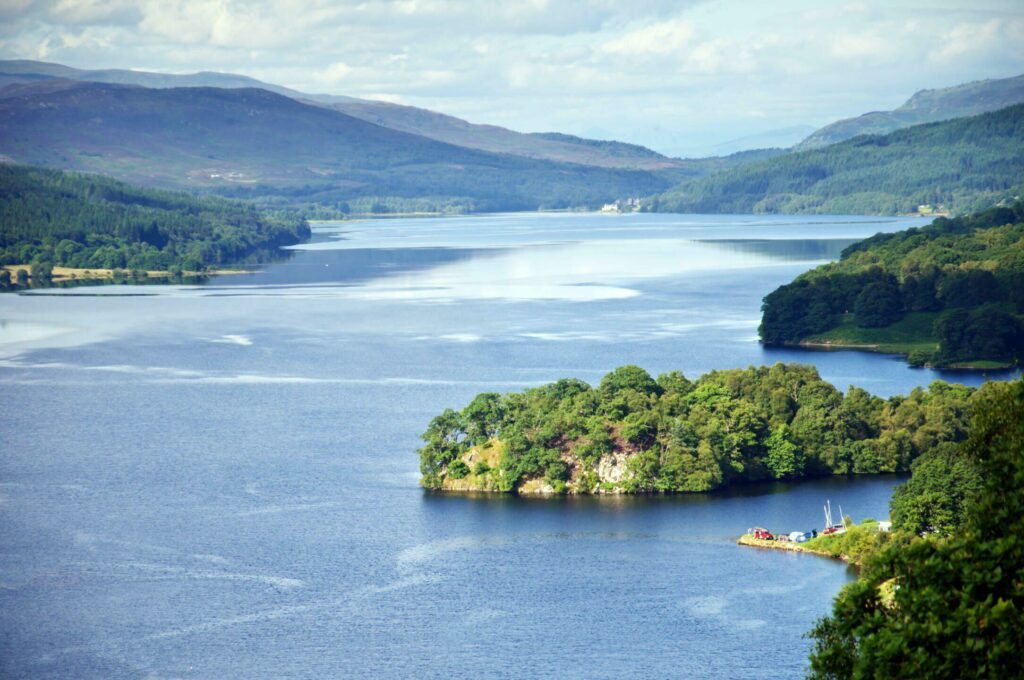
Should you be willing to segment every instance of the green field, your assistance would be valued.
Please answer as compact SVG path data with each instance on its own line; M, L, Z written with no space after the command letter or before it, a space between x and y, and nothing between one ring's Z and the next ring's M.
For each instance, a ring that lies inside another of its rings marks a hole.
M934 332L934 324L942 312L911 312L898 322L882 328L864 328L856 326L852 314L843 315L841 324L825 332L807 337L797 344L804 346L855 349L906 356L915 351L932 353L938 350L939 344ZM942 366L943 368L973 370L996 370L1011 367L1012 363L980 359Z
M884 328L863 328L856 325L852 314L843 315L841 324L825 332L805 338L800 344L858 348L885 353L908 354L913 350L932 351L938 350L938 341L934 334L933 326L940 313L936 312L911 312L898 322Z

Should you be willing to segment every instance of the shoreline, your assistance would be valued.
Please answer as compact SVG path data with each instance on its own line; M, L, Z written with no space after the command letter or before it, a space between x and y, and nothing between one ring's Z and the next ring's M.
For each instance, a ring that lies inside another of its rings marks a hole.
M789 342L783 343L783 347L821 351L860 351L897 357L905 360L910 356L906 353L883 348L881 344L863 344L821 341L814 341L802 340L797 342ZM946 366L942 366L931 364L924 364L920 366L907 365L912 368L926 368L945 371L956 371L975 372L1011 370L1016 367L1013 364L983 360L987 365L979 365L971 362Z
M809 548L800 543L789 541L781 541L758 539L750 534L742 534L737 541L737 544L742 546L758 548L770 550L777 550L810 554L834 560L841 561L852 566L856 566L847 555L841 555L837 556L825 551Z
M12 284L10 290L57 287L53 284L72 283L88 284L93 282L116 281L127 283L142 281L165 280L176 278L168 270L138 270L144 272L144 277L132 277L133 270L126 269L116 270L122 274L116 278L112 269L90 269L55 266L49 279L36 284L29 275L28 285ZM204 271L182 271L178 278L193 278L226 275L239 275L252 273L256 270L236 269L212 269ZM1 265L0 269L4 269L10 272L13 280L18 270L31 271L31 265Z

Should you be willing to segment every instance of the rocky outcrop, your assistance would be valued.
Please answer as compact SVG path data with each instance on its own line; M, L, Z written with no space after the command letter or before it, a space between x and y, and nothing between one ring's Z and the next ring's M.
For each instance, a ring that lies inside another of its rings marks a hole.
M510 489L503 487L502 459L506 448L500 440L494 439L484 445L471 447L459 459L466 467L459 466L460 471L469 470L468 474L458 477L449 472L456 466L450 464L442 479L441 490L455 492L513 492L520 495L589 494L619 494L627 492L626 485L632 476L628 463L634 451L620 448L603 455L594 463L587 463L579 456L570 451L563 452L562 459L570 473L566 482L549 480L543 477L528 477L521 479L515 487Z
M627 466L629 458L626 451L616 451L602 456L598 461L596 468L599 482L603 485L618 485L626 479L629 473Z

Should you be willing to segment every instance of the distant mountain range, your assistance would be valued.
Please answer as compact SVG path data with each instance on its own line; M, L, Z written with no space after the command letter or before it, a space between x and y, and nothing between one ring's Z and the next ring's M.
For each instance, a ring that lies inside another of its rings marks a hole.
M999 127L991 139L956 145L962 157L945 156L932 134L900 137L883 153L878 140L851 144L833 142L866 132L887 133L925 120L948 119L1024 100L1024 76L917 93L897 111L873 113L821 128L792 150L760 149L701 159L673 159L641 146L554 133L521 133L496 126L475 124L427 109L335 95L309 94L238 75L210 72L181 75L124 70L79 70L55 63L0 60L0 160L98 173L145 185L209 191L267 202L316 204L330 211L360 205L357 211L450 210L467 211L594 207L628 197L657 196L645 205L656 210L819 212L904 212L921 203L946 207L964 202L968 196L996 195L1016 185L1012 176L998 174L1018 170L1018 138ZM1006 143L1001 153L988 143ZM825 156L805 156L810 149Z
M670 159L644 147L619 142L593 140L555 133L523 134L495 126L478 125L425 109L330 95L310 95L241 76L208 72L178 75L119 70L84 71L39 61L0 61L0 133L0 154L15 162L107 174L123 180L154 186L209 190L230 196L333 205L366 198L383 211L410 209L505 210L598 206L625 197L639 197L662 191L679 182L785 152L766 150L696 160Z
M213 87L229 89L240 88L254 88L263 89L297 99L308 99L328 104L346 101L366 101L344 96L318 94L312 95L288 88L260 81L247 76L215 72L202 72L191 74L170 74L121 69L84 70L53 63L29 60L0 60L0 87L12 84L34 83L45 80L56 79L126 85L134 85L151 88L198 87Z
M0 86L15 84L34 84L49 80L67 80L139 86L149 88L214 87L227 89L258 88L308 103L314 103L381 126L469 148L541 159L611 168L657 170L688 167L688 162L669 158L644 147L613 141L597 141L553 133L521 133L497 126L474 124L458 118L416 107L336 95L310 94L239 75L214 72L203 72L192 74L168 74L129 70L83 70L52 63L23 60L0 60Z
M723 213L791 213L888 214L917 212L922 204L936 211L963 212L1024 195L1024 104L981 115L910 127L885 135L863 135L832 145L770 158L683 183L645 203L645 209L664 212Z
M794 147L797 151L820 147L839 142L864 134L884 134L915 125L986 113L1024 102L1024 74L1013 78L983 80L941 89L919 91L900 107L892 111L879 111L867 113L857 117L838 121L816 131Z
M466 200L465 209L484 210L593 206L620 196L642 196L671 186L671 176L647 171L579 165L493 153L457 146L376 125L325 107L304 103L263 89L181 88L158 89L88 82L48 81L10 86L0 98L0 153L18 162L100 173L151 186L199 188L242 197L280 196L290 200L328 202L363 196L423 197L458 197Z

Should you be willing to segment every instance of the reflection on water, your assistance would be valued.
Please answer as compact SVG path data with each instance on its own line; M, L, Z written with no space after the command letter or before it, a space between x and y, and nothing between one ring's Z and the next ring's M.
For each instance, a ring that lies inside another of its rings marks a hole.
M214 277L205 287L262 286L285 286L319 284L342 284L349 285L399 273L426 269L460 260L486 256L488 249L428 248L413 249L387 248L332 249L292 251L294 257L287 262L256 268L253 273L242 276L228 276ZM324 242L322 233L317 235L312 244Z
M777 261L788 262L804 261L810 264L826 260L827 249L821 241L812 246L804 242L794 250L781 241L769 247L765 241L714 242L659 239L625 240L597 240L506 249L436 267L375 279L356 294L373 299L387 298L504 299L522 300L555 299L579 301L631 297L641 293L629 284L640 281L708 271L738 270L771 265ZM801 259L805 254L814 252L817 259Z
M859 239L839 239L741 239L723 240L703 239L703 243L715 244L726 250L738 252L748 252L783 261L796 262L828 261L838 259L844 249Z

